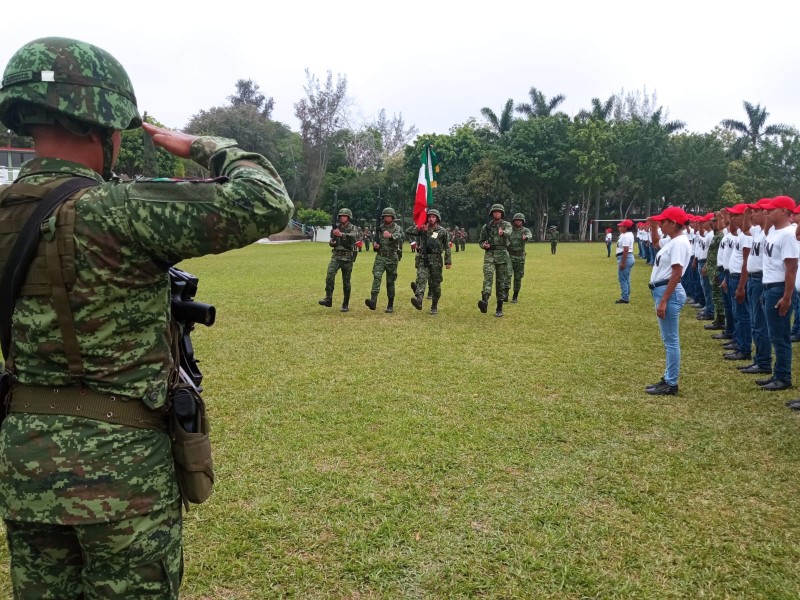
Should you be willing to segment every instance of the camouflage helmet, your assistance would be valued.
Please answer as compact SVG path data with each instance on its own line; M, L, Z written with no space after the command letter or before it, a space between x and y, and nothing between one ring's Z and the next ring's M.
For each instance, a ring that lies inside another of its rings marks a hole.
M500 211L503 215L504 217L505 213L505 210L502 204L497 203L491 206L490 213L496 211Z
M19 135L29 135L28 125L59 123L67 129L80 134L86 133L88 125L110 130L134 129L140 126L142 122L131 82L122 65L106 51L87 43L67 38L50 37L35 40L26 44L15 53L6 66L0 90L0 121Z
M517 213L513 215L512 221L517 220L521 220L523 223L524 225L525 221L525 217L524 214L520 213Z
M392 218L396 218L396 213L394 209L390 207L387 207L383 209L381 217L391 216Z
M341 209L340 209L337 216L341 217L342 216L346 216L352 219L352 212L347 208L343 208Z
M431 216L432 215L437 217L438 223L441 223L441 216L438 210L434 209L427 211L427 216Z

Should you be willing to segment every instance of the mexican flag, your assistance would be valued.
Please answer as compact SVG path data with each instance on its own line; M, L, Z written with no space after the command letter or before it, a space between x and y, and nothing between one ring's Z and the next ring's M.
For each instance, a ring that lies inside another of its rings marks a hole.
M433 194L432 189L437 187L436 176L439 171L439 159L428 142L423 148L421 156L421 162L413 212L413 219L416 225L420 227L425 223L427 216L427 209L433 207Z

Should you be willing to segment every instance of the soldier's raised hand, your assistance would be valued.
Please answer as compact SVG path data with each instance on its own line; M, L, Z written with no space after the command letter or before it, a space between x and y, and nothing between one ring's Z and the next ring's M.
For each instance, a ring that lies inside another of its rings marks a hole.
M384 231L383 233L383 237L388 239L388 238L392 237L392 234L388 231Z
M183 158L190 158L190 147L197 137L192 135L181 132L157 127L148 123L143 123L142 126L146 133L151 137L153 144L166 150L173 155Z
M504 235L504 230L502 228L498 228L499 235L502 236Z

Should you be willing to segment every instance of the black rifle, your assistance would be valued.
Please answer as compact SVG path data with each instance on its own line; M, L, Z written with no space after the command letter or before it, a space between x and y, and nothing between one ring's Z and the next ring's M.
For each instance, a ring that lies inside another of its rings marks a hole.
M171 287L171 313L173 322L178 330L179 358L179 377L181 382L189 385L199 395L202 391L202 382L203 376L198 367L198 361L195 357L190 335L197 323L209 327L215 323L215 306L194 301L198 288L199 279L191 274L171 266L169 272ZM189 389L179 387L172 394L173 411L184 430L190 433L197 433L197 403L194 395Z
M381 234L382 214L383 206L382 200L379 193L376 203L376 216L375 214L376 222L375 233L373 243L383 244L383 239Z
M337 239L333 233L338 227L338 194L335 194L334 209L332 217L332 228L331 232L329 246L333 247L337 245Z

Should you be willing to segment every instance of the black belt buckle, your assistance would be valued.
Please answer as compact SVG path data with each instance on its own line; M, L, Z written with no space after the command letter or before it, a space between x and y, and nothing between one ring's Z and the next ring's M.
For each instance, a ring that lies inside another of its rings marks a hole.
M652 283L648 283L648 286L650 290L654 290L656 286Z

